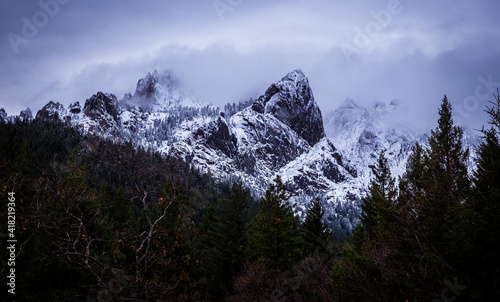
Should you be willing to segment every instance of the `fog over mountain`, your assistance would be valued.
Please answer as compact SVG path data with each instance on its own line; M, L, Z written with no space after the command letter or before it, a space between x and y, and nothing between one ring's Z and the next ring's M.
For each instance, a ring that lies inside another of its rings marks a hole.
M172 68L179 78L179 84L198 97L217 106L258 96L269 84L288 72L299 67L308 75L319 107L324 111L337 108L348 97L367 106L397 99L408 108L407 118L434 126L438 106L445 93L456 109L456 120L477 129L485 118L482 111L500 82L500 57L499 20L496 13L500 5L493 1L445 1L435 2L402 0L349 2L343 1L158 1L137 2L48 0L21 2L1 0L0 53L0 105L9 115L16 114L30 106L34 113L51 100L67 105L78 101L82 102L96 91L109 91L121 98L149 71Z

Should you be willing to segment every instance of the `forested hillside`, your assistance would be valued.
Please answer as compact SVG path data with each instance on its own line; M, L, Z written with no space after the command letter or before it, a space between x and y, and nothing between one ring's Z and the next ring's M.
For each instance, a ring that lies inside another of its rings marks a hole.
M462 145L462 129L453 124L451 106L445 96L439 111L438 125L428 139L429 149L415 144L405 172L396 186L383 152L379 156L367 196L363 200L361 218L351 237L343 241L338 229L331 229L325 222L325 211L320 197L310 200L304 220L300 221L282 180L278 177L270 183L263 197L252 196L241 180L230 183L223 183L193 169L179 159L135 147L129 142L114 142L89 135L85 136L59 122L20 120L0 125L0 231L2 247L0 273L5 276L9 275L7 239L10 233L7 222L7 200L15 195L15 264L16 301L387 301L490 301L500 298L500 266L497 247L500 241L500 97L488 109L490 119L482 132L483 138L477 150L478 156L475 173L469 178L467 171L468 151ZM1 300L8 300L7 284L2 282Z

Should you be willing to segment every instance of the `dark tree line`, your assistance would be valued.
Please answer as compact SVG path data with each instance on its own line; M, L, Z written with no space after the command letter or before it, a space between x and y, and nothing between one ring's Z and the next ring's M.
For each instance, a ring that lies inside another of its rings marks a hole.
M176 158L166 157L126 142L114 142L91 136L82 136L76 131L61 124L33 120L0 125L0 178L2 183L1 198L7 198L8 192L15 191L18 200L16 234L19 241L17 253L17 299L28 301L111 301L128 301L220 300L226 297L244 298L247 292L242 286L252 269L262 268L271 276L280 276L303 258L306 245L298 219L294 214L292 205L288 204L284 186L278 178L271 186L265 198L258 204L240 180L230 184L224 184L198 173ZM272 256L268 255L268 242L272 242L275 236L279 239L272 249ZM321 232L318 236L325 239L326 227L320 224ZM1 224L0 234L7 234L7 224ZM5 203L2 203L2 222L6 215ZM6 274L7 264L2 262L1 272ZM323 215L321 211L312 219L321 220ZM5 290L1 294L6 300L10 298ZM268 229L274 230L272 234L266 234Z
M491 128L481 130L484 137L477 150L478 157L474 173L470 176L467 170L468 151L462 145L462 129L453 124L450 104L445 96L439 111L438 127L430 134L428 148L416 144L408 161L407 169L396 187L383 152L374 168L368 194L362 201L362 213L351 235L349 224L355 211L335 207L337 214L333 219L320 198L311 200L301 223L280 177L271 181L264 196L256 200L240 179L227 184L200 173L180 160L155 153L127 142L114 142L80 134L60 124L29 120L0 125L0 198L6 201L9 192L16 191L17 283L16 300L29 301L403 301L460 301L487 301L499 298L499 264L497 247L500 239L499 213L500 191L500 100L498 96L489 110ZM6 221L6 203L0 203L0 220ZM7 223L1 223L0 234L3 240L7 233ZM0 295L5 302L12 298L3 287ZM0 274L6 275L8 266L2 261ZM2 247L3 258L7 249Z
M190 289L194 286L189 279L191 240L194 228L186 209L188 205L187 179L182 172L189 171L184 163L139 149L135 149L129 144L121 145L91 137L83 137L76 132L59 124L36 122L2 125L1 160L2 198L8 192L15 191L18 198L16 232L19 242L17 254L17 299L28 301L84 300L88 297L102 301L119 300L125 297L142 300L159 299L166 300L192 296ZM7 269L2 261L2 273ZM6 233L3 224L0 233Z
M362 207L363 213L353 235L344 246L343 258L336 261L333 270L332 283L336 299L342 301L376 300L383 301L494 301L500 297L499 284L500 268L498 260L499 229L498 220L500 200L498 193L500 181L499 116L500 100L497 94L493 107L489 109L491 129L483 129L484 140L478 147L477 166L473 176L469 177L467 166L468 150L462 147L462 129L453 124L451 106L445 95L439 113L438 127L430 133L428 149L416 144L408 161L406 171L399 181L399 194L391 175L385 157L381 154L377 164L373 169L374 177Z

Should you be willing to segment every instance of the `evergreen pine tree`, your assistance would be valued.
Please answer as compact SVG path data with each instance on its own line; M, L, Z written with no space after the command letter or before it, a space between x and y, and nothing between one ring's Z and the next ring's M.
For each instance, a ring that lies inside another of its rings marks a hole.
M213 298L220 299L225 296L233 294L232 286L231 285L235 277L241 272L243 264L245 260L245 251L248 239L248 231L250 220L250 215L249 213L252 203L251 197L248 189L244 187L242 181L238 179L232 186L228 197L222 200L218 209L219 213L214 231L217 236L211 236L214 240L213 244L213 248L207 258L211 263L211 273L210 294Z
M396 231L395 224L397 220L396 203L397 192L394 179L391 175L387 160L383 151L379 156L376 165L371 167L373 173L373 177L370 183L368 195L363 199L361 218L353 231L353 235L343 247L343 260L334 262L332 278L338 300L345 301L368 300L375 297L382 300L394 299L395 293L390 292L394 285L390 278L396 274L394 270L387 274L388 262L387 258L395 254L392 246Z
M209 292L213 292L217 285L215 278L215 270L217 269L215 261L218 251L217 245L219 242L219 237L216 231L217 229L218 218L215 214L215 206L210 205L203 217L203 220L196 236L196 240L197 248L195 252L195 256L200 262L198 277L200 279L205 283Z
M399 230L398 235L398 245L397 249L401 257L407 260L406 256L416 249L422 248L419 244L422 233L421 225L417 222L423 206L426 193L426 180L425 178L428 174L428 162L425 155L425 151L419 143L415 143L406 165L406 170L399 180L399 195L397 201L396 209L398 213L397 226ZM410 260L415 262L415 259Z
M398 259L402 264L418 262L417 269L413 269L414 273L409 277L412 290L419 291L424 295L431 295L434 288L443 280L452 276L457 276L457 267L464 261L468 244L465 231L468 227L465 222L469 219L464 206L470 186L467 167L468 153L462 146L463 129L453 123L452 114L452 107L445 95L439 111L438 127L430 132L432 133L428 139L429 149L423 150L416 146L412 155L409 160L406 173L402 177L400 186L401 190L398 207L401 212L399 219L397 244L399 252ZM407 266L407 270L413 268ZM409 257L405 255L414 255Z
M406 170L400 179L399 184L400 193L398 197L398 208L402 211L408 210L410 216L416 216L413 214L421 209L421 200L424 194L424 176L425 176L427 167L424 156L424 150L420 144L418 142L413 148L406 165Z
M248 237L248 233L250 214L249 212L252 204L251 198L249 190L245 188L241 180L239 180L232 185L229 197L223 202L220 208L221 221L220 224L220 232L222 235L221 250L222 272L222 278L228 281L235 277L241 270L244 259L244 254Z
M325 211L321 204L320 198L316 198L312 200L310 205L306 212L306 216L303 224L302 225L305 231L304 238L309 245L311 253L312 252L318 249L324 252L328 252L328 242L333 233L328 229L327 224L323 220L324 215Z
M486 111L490 116L489 124L493 127L487 130L483 129L484 139L479 146L476 170L473 177L474 186L468 208L471 213L471 225L466 226L471 239L473 255L471 261L467 261L468 270L472 272L472 278L480 289L483 300L494 300L500 298L500 264L498 248L500 244L500 150L500 97L497 89L493 106Z
M270 184L264 198L261 199L260 209L255 218L250 235L250 245L248 250L250 255L256 260L265 260L269 261L272 267L280 269L288 269L300 259L303 245L303 240L301 232L299 229L299 222L293 211L293 206L288 203L289 196L284 185L279 176Z
M362 212L360 219L360 223L369 237L368 240L373 239L391 228L391 224L394 220L394 207L397 195L397 190L395 186L395 181L391 174L384 152L382 152L379 156L376 166L371 167L374 176L369 187L369 194L363 199Z
M428 140L430 148L426 154L428 165L427 175L425 177L426 196L419 216L424 224L423 226L427 231L427 238L437 249L440 245L443 248L449 247L445 241L445 237L454 234L450 234L461 219L461 206L465 200L466 194L470 186L470 181L468 177L467 163L469 151L462 148L462 140L463 132L462 128L453 124L451 105L445 95L439 112L438 126L435 130L431 131L431 135Z

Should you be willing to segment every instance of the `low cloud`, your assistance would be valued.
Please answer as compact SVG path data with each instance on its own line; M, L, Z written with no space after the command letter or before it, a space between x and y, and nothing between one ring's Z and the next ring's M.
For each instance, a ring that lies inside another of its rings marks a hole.
M32 20L36 13L43 10L36 2L16 2L0 0L0 8L6 15L0 31L0 107L6 108L9 114L15 114L29 106L35 111L52 99L67 105L77 100L81 102L99 90L114 93L120 98L127 92L134 92L137 80L154 69L162 70L172 68L179 78L182 86L200 98L218 105L260 96L270 84L294 69L301 68L309 78L316 99L323 111L335 108L348 97L366 105L377 101L388 102L396 98L408 106L409 118L433 124L442 98L446 93L454 106L463 107L461 122L477 127L485 121L482 109L487 102L483 96L479 105L465 103L481 83L479 79L491 76L494 84L500 81L500 57L499 20L495 14L500 5L491 1L443 1L432 3L401 0L348 2L340 1L244 1L221 2L233 6L221 12L214 5L214 1L153 1L124 3L120 1L67 1L27 43L19 45L19 52L15 52L8 38L9 32L22 34L23 18ZM367 45L355 45L360 32L369 38ZM358 47L346 58L346 44ZM383 14L395 5L400 8L397 13Z

